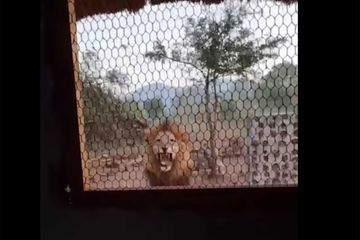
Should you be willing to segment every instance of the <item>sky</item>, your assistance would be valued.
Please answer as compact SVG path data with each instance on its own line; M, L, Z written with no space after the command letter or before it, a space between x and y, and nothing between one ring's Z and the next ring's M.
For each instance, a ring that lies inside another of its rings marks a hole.
M130 86L127 90L108 82L106 87L114 89L116 94L120 95L128 91L132 91L147 84L159 82L176 87L182 87L193 84L188 77L176 63L168 63L154 62L144 57L145 52L153 50L153 42L159 38L167 49L177 41L181 42L184 38L184 25L188 17L200 17L208 12L213 13L215 18L221 18L222 10L226 4L234 4L239 1L227 0L220 4L206 5L183 1L152 6L148 4L142 9L135 13L130 13L126 11L122 11L115 14L105 14L88 17L77 22L77 40L79 44L80 54L91 49L97 52L101 62L101 75L104 76L107 70L116 69L128 75L131 80ZM270 1L252 1L247 4L245 0L243 4L249 10L256 13L245 19L244 26L251 28L256 38L275 37L283 36L287 38L287 42L277 49L279 56L276 60L271 59L254 67L257 74L249 77L256 81L271 70L272 66L285 60L297 65L298 31L298 7L297 3L289 6L282 3Z

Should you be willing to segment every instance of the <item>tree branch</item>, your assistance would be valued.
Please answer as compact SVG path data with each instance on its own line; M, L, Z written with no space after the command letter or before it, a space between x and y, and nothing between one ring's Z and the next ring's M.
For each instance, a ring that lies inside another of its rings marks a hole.
M191 66L200 72L201 72L201 73L205 79L206 77L206 76L202 69L201 69L197 66L194 64L190 62L182 61L171 57L165 56L163 54L162 58L170 60L176 62L181 63L186 65L190 65Z

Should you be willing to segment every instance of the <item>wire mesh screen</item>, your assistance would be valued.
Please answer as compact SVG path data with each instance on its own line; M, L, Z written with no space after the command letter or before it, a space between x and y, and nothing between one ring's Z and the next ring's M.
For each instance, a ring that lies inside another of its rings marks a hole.
M243 1L228 0L217 4L194 3L189 1L179 1L157 4L148 3L137 12L120 11L114 14L101 14L76 21L73 1L69 2L74 50L75 82L78 110L84 190L98 190L150 189L167 188L207 188L269 186L277 185L286 186L297 184L298 154L298 127L297 4L287 5L271 1Z

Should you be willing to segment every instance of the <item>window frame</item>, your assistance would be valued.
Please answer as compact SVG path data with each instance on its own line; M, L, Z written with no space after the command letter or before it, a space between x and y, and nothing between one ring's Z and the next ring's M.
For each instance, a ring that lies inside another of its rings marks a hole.
M48 11L45 11L44 20L48 42L53 41L47 45L48 61L54 71L54 77L56 84L55 92L57 101L61 106L59 109L60 120L62 127L64 166L64 176L71 190L70 195L73 203L79 205L96 204L115 205L130 208L137 207L166 206L173 207L188 206L205 209L221 210L248 207L273 207L277 206L282 207L296 207L298 186L251 187L235 188L192 189L170 190L135 190L103 191L83 191L81 158L77 106L77 99L75 86L77 70L73 60L77 57L77 53L73 51L75 42L71 35L74 34L75 29L70 20L75 14L69 15L69 7L73 6L74 0L61 0L49 3ZM57 29L54 31L49 31L49 29Z

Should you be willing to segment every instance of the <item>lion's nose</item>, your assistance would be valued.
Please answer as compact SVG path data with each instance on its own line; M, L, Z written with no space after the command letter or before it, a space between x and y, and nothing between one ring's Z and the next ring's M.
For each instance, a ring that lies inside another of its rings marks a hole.
M163 152L165 153L167 150L167 148L166 147L162 147Z

